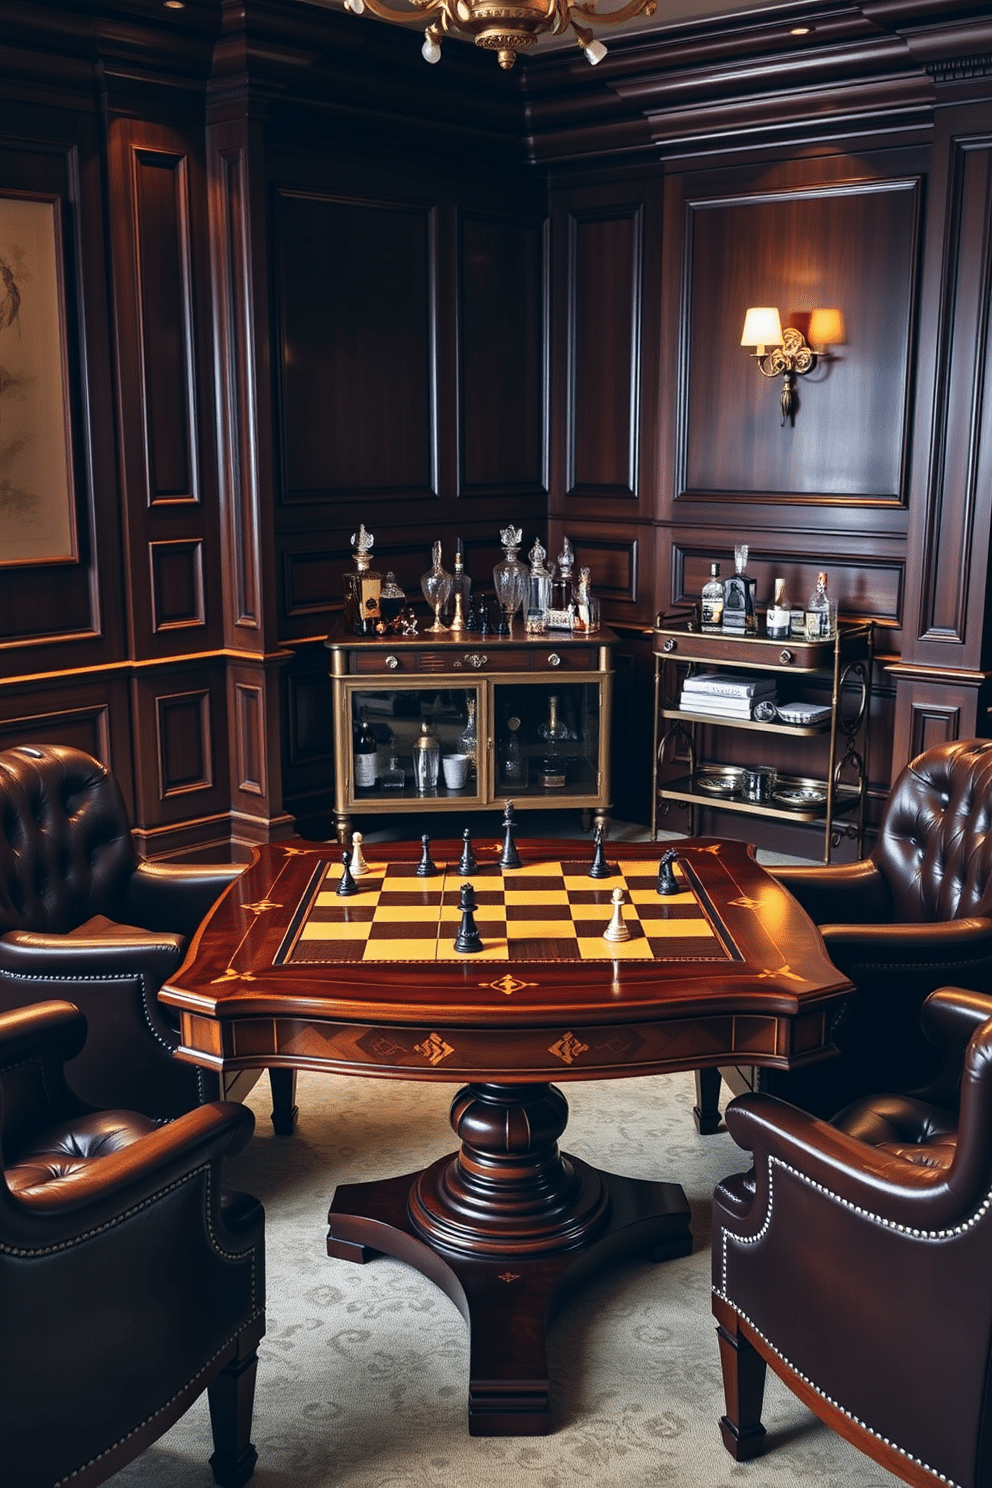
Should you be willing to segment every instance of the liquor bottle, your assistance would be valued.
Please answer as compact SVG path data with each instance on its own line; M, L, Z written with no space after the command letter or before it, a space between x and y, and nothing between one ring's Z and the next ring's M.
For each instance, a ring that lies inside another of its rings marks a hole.
M478 742L476 708L476 697L471 693L466 699L467 722L458 739L458 751L468 756L468 768L470 777L475 778L477 771L477 760Z
M573 589L573 575L574 555L569 539L565 535L552 577L552 588L551 607L548 612L547 621L547 629L571 631L573 627L575 611Z
M583 566L580 570L579 578L574 597L575 613L573 624L573 632L581 634L591 634L598 632L600 623L600 608L598 598L592 593L590 583L590 569Z
M701 627L703 631L718 631L722 629L724 598L724 587L720 577L720 565L716 562L710 562L710 578L701 590Z
M540 737L545 741L547 748L539 767L540 785L546 789L561 789L565 787L567 779L567 761L560 751L560 744L568 735L568 729L558 715L559 698L557 694L550 694L548 698L548 713L547 720L539 726L538 731Z
M815 587L807 603L806 610L806 635L808 639L820 639L832 637L834 631L834 614L833 605L827 594L827 574L822 571L817 574Z
M376 740L368 722L367 711L363 706L360 711L359 723L354 732L353 745L354 771L354 781L356 788L367 788L375 786L377 777L376 766Z
M735 547L735 573L724 582L724 602L722 622L722 630L741 635L754 635L757 631L757 621L755 609L755 598L756 580L747 576L745 572L748 555L748 545L740 544Z
M371 564L374 537L361 524L358 532L351 537L355 570L343 573L343 607L345 628L353 635L374 635L376 624L380 618L381 575L372 569Z
M766 613L766 636L771 639L787 639L790 633L791 619L791 608L784 591L784 579L776 578L774 582L774 594Z
M537 538L529 553L530 571L528 576L525 609L525 633L539 635L546 633L548 612L551 606L552 588L552 577L545 564L546 550Z

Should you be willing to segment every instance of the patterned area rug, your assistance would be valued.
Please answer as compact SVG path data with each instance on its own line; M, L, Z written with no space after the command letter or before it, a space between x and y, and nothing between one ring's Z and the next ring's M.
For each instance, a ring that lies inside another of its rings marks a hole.
M468 1349L465 1326L454 1305L427 1280L399 1262L382 1258L364 1266L326 1258L325 1213L335 1184L413 1171L454 1146L446 1111L455 1087L300 1074L298 1135L280 1140L271 1134L267 1080L250 1094L258 1129L250 1149L229 1167L230 1180L263 1200L267 1214L268 1331L262 1345L253 1433L259 1456L254 1488L662 1488L884 1488L897 1482L814 1419L771 1374L766 1394L767 1456L738 1466L723 1449L716 1424L723 1409L718 1349L709 1303L710 1195L717 1180L747 1165L727 1133L700 1138L692 1122L692 1075L563 1085L571 1111L564 1147L611 1172L680 1181L692 1205L694 1246L691 1256L657 1265L636 1260L618 1265L568 1303L551 1328L549 1347L553 1401L550 1434L535 1438L470 1438L466 1423ZM161 1441L111 1481L119 1488L211 1488L209 1429L205 1396Z

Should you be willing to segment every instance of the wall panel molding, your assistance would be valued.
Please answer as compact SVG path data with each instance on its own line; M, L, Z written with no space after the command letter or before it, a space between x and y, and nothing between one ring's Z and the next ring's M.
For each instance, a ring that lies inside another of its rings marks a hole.
M160 800L213 790L215 784L211 730L210 691L205 689L157 695L155 699L157 734L157 757Z
M203 545L200 539L169 540L149 543L149 560L151 579L151 611L153 631L201 628L206 624L204 581Z

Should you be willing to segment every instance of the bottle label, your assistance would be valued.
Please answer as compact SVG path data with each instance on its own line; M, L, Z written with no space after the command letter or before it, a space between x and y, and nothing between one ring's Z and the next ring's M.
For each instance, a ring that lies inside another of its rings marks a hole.
M374 786L376 782L376 756L374 752L369 754L354 753L354 771L356 788L366 788Z
M719 628L722 624L724 604L722 597L704 597L701 605L701 622L703 626L708 627Z
M788 638L790 632L791 614L790 610L779 607L769 607L766 616L766 635L772 639L783 639Z

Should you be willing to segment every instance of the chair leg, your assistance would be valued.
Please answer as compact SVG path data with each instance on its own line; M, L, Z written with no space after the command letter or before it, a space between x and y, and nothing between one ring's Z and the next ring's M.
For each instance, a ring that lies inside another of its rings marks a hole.
M721 1120L719 1101L721 1082L721 1074L718 1068L695 1069L696 1104L693 1113L697 1129L701 1135L714 1134L720 1130Z
M761 1420L766 1369L766 1361L741 1333L736 1312L721 1309L717 1331L720 1349L726 1411L719 1424L724 1445L735 1461L746 1461L761 1455L764 1450L766 1432Z
M249 1338L240 1342L238 1353L208 1385L208 1401L214 1449L210 1462L215 1481L222 1488L241 1488L252 1476L257 1460L257 1451L250 1440L257 1366L257 1334L253 1331Z
M297 1072L295 1068L270 1068L269 1077L273 1103L271 1118L274 1131L277 1136L291 1136L294 1132L298 1111L296 1099Z

